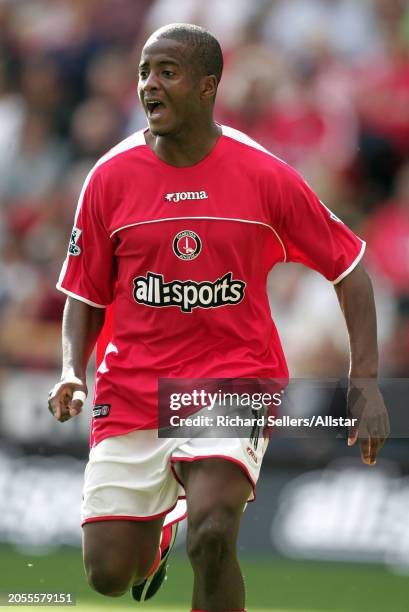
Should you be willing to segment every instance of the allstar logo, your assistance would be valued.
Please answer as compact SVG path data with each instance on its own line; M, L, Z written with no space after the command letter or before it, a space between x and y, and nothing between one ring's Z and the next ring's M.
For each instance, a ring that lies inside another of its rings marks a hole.
M200 191L178 192L169 193L165 194L164 199L168 202L177 203L181 201L192 200L199 200L208 199L208 194L204 190Z

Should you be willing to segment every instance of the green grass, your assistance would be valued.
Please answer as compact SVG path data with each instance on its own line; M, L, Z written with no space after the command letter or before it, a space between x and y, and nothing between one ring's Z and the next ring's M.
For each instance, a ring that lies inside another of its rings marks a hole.
M79 604L72 608L73 612L98 612L101 610L101 606L97 603L88 603L84 604ZM51 608L44 608L38 607L34 608L27 606L19 606L18 611L34 612L37 610L47 610L51 612L51 610L68 612L66 607L54 606ZM180 607L162 606L149 607L149 612L182 612ZM120 609L126 611L141 612L147 609L145 605L138 606L137 604L130 603L120 606ZM290 610L287 608L283 609L273 608L264 609L258 608L253 608L251 612L254 610L256 612L299 612L299 610ZM111 609L116 610L116 601L111 602ZM304 611L307 612L315 612L313 611Z
M99 612L101 609L100 605L96 603L89 603L85 604L79 604L72 608L74 612ZM34 608L26 606L19 606L17 611L35 612L35 610L47 610L51 612L51 610L67 612L67 608L56 606L52 608L42 608L38 607ZM149 607L149 612L182 612L181 607L159 606L155 607ZM253 608L248 612L299 612L299 610L290 610L287 608L283 609L273 608L264 609L258 608ZM125 611L141 612L145 609L147 609L145 605L139 607L131 602L123 606L120 606L120 609ZM116 610L116 603L115 600L111 605L111 610ZM188 607L182 610L188 612ZM303 612L315 612L306 610Z
M242 562L248 594L248 612L409 612L409 577L395 575L379 566L306 562L294 562L277 558L265 559L252 559L244 558ZM102 609L156 612L187 612L190 608L192 577L190 568L183 556L177 555L172 559L167 582L152 602L138 605L127 596L117 599L106 598L92 592L89 588L83 575L81 555L78 549L67 549L42 557L18 554L9 548L3 546L0 550L0 591L40 592L71 591L76 593L77 603L76 607L68 606L39 607L17 606L18 610L72 610L76 612L96 612Z

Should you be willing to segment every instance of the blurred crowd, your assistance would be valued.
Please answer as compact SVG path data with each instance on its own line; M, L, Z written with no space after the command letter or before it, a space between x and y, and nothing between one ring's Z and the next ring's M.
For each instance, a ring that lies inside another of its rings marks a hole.
M205 0L0 0L0 367L57 368L60 362L60 321L65 297L54 288L66 252L77 199L84 177L97 159L119 140L147 124L135 92L139 54L147 35L159 26L176 21L192 22L209 28L221 42L225 57L225 69L219 93L216 119L244 131L301 171L324 202L369 243L365 262L374 279L378 307L382 373L388 376L409 376L409 1L401 0ZM347 367L346 332L332 288L315 273L295 265L279 266L269 281L272 312L281 333L293 375L344 375Z

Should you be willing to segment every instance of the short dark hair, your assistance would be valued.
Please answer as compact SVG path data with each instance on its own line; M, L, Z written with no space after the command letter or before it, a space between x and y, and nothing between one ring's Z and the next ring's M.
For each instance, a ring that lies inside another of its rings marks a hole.
M173 23L159 29L155 34L159 38L164 38L174 40L186 44L191 50L191 59L201 73L207 75L215 75L218 82L220 82L223 68L223 57L221 47L216 38L208 31L200 26L184 23Z

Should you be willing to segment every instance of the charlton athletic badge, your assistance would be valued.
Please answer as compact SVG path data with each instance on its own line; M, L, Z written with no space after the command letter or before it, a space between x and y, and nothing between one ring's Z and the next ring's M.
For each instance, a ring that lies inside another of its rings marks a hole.
M173 241L173 248L175 255L179 258L183 260L191 260L196 258L200 254L202 246L201 241L199 237L195 232L188 230L183 230L176 235Z

